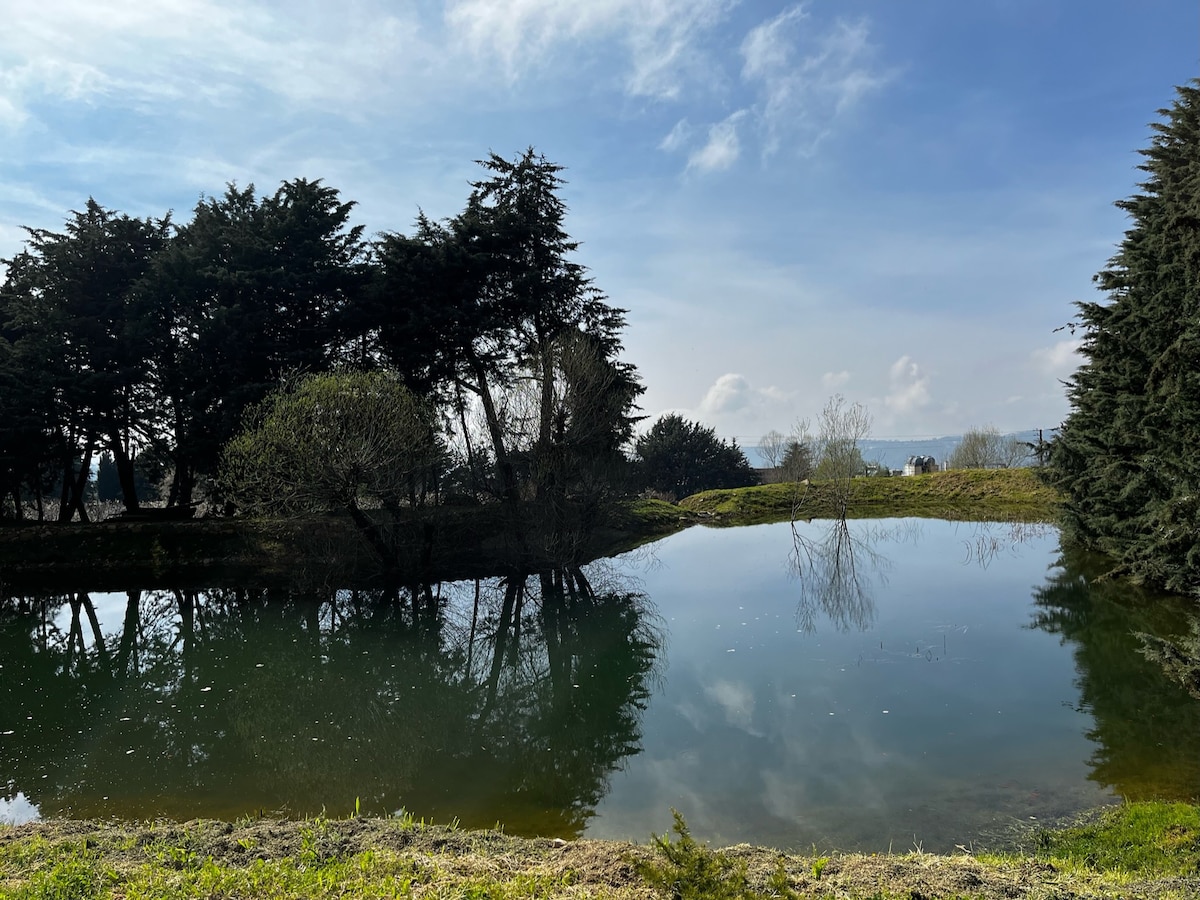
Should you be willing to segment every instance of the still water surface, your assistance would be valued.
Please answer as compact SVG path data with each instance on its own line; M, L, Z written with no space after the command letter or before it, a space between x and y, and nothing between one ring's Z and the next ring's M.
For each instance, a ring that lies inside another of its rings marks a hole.
M1171 636L1186 631L1186 605L1114 585L1089 587L1086 561L1063 558L1055 531L910 520L853 523L840 535L824 523L717 530L693 528L626 557L522 581L417 585L390 593L251 588L7 598L0 605L0 821L41 815L171 817L301 814L399 811L477 827L502 823L511 833L641 839L669 828L671 807L681 810L698 838L802 848L947 850L959 843L1000 841L1016 822L1044 821L1120 797L1200 795L1200 705L1139 654L1135 629Z

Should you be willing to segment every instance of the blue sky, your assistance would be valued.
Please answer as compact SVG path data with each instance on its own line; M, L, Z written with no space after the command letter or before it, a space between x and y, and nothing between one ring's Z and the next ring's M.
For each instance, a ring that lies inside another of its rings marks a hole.
M369 232L409 230L419 208L440 219L462 209L477 159L491 150L510 157L531 145L567 169L568 231L584 243L579 257L614 303L629 310L625 357L643 374L645 414L679 411L747 444L817 413L835 391L869 408L877 437L930 436L991 424L1005 431L1056 426L1067 411L1060 382L1078 362L1070 335L1053 330L1072 317L1072 300L1093 298L1091 278L1113 252L1127 223L1112 203L1136 190L1138 158L1158 109L1171 103L1174 87L1200 74L1200 7L1186 0L815 0L800 3L723 0L306 0L0 0L0 258L20 250L24 226L56 228L90 196L113 210L186 219L199 196L219 194L230 181L271 192L284 178L321 178L352 201Z

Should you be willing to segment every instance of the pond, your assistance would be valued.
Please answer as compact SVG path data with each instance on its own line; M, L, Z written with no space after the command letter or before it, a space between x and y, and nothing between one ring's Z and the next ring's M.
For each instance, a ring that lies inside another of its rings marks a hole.
M1049 821L1122 796L1182 799L1200 795L1200 704L1139 653L1138 630L1170 637L1188 630L1188 604L1113 583L1092 585L1088 560L1062 553L1055 530L923 520L890 520L716 529L692 528L627 556L534 576L362 592L319 586L220 586L204 591L143 589L0 598L0 821L45 816L171 818L407 812L416 817L473 826L503 825L509 833L643 840L670 827L672 807L684 814L695 836L723 844L745 841L793 849L950 850L961 843L1000 844L1020 824Z

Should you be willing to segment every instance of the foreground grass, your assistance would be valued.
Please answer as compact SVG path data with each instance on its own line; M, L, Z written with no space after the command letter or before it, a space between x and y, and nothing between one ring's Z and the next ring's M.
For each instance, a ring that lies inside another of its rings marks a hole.
M957 470L910 477L858 478L851 480L847 508L851 518L881 518L907 516L973 521L1057 522L1060 498L1054 490L1041 482L1033 469L1001 469L993 470ZM816 481L805 484L772 484L739 489L706 491L681 500L680 506L691 513L709 515L722 525L744 525L800 518L830 518L838 515L840 500L832 483Z
M1137 803L1105 811L1083 826L1031 836L1031 846L1021 853L941 856L931 854L798 856L746 845L716 851L693 840L681 818L676 820L675 836L656 837L650 845L589 841L524 840L493 832L466 832L399 819L217 822L142 825L56 821L0 828L0 897L84 900L115 898L370 898L679 898L874 898L880 900L1136 897L1182 900L1200 893L1200 808L1185 804Z

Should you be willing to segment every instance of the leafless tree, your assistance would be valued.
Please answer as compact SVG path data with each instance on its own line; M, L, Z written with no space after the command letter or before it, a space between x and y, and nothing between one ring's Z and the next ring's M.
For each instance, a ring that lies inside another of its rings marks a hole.
M947 461L947 468L955 469L1008 468L1018 467L1028 463L1030 456L1030 446L1014 436L1002 436L996 427L989 426L981 428L972 428L965 432L960 443L951 454Z
M787 437L778 431L773 429L762 436L759 440L758 450L769 468L775 469L780 467L788 442Z

